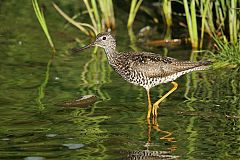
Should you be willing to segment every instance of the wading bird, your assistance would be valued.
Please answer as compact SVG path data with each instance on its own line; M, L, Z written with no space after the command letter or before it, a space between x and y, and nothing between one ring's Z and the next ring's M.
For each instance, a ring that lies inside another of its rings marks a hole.
M127 81L135 85L141 86L145 88L147 92L148 102L148 111L147 118L150 118L151 114L155 117L157 116L157 109L159 108L159 104L168 96L177 89L178 85L174 80L183 75L190 72L198 70L203 70L208 68L211 63L208 61L204 62L200 62L182 61L169 57L163 57L157 54L148 52L120 52L116 51L116 41L114 37L108 32L104 32L97 35L95 41L84 47L72 50L75 52L80 51L95 46L102 47L105 51L107 58L108 62L117 73ZM172 82L173 88L169 91L157 101L152 106L150 96L150 89L153 87L163 83L167 83L168 82Z

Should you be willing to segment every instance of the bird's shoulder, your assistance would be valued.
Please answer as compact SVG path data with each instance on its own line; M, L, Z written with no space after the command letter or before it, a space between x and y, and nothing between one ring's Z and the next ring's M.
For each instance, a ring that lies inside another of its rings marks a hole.
M133 64L138 65L143 65L150 64L154 63L154 64L158 63L169 64L175 61L176 61L176 59L169 57L165 57L155 53L149 52L122 52L121 54L127 61L131 61Z
M170 75L174 74L177 70L177 65L176 65L179 61L174 58L161 56L161 55L149 52L126 52L128 53L124 53L120 54L124 57L125 64L128 64L130 70L133 70L137 72L141 72L142 73L148 77L161 77Z

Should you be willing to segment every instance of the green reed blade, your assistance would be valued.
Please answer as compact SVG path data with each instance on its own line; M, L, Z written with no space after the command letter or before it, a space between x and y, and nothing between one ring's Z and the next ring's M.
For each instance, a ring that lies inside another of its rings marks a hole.
M113 5L112 0L101 0L99 1L98 2L101 10L102 16L103 18L108 29L109 28L115 28L115 19Z
M193 38L193 33L192 22L190 12L188 5L188 1L187 0L183 0L184 7L186 16L187 23L188 27L189 35L192 43L193 41L192 36Z
M53 42L49 33L45 18L44 19L44 15L42 11L40 10L37 0L32 0L32 4L34 9L34 11L39 22L47 38L50 45L53 50L53 53L57 52L55 50L55 48Z
M172 24L172 15L171 17L172 12L171 5L171 1L167 0L163 0L163 11L166 22L167 27L170 27Z
M230 0L232 1L228 3L230 3L229 16L229 27L230 37L230 41L234 43L234 45L237 41L237 18L236 20L237 16L236 12L237 4L237 0Z
M94 28L97 29L97 23L95 18L93 14L93 12L88 1L89 0L83 0L84 3L87 9L89 15Z
M110 9L109 7L110 16L110 20L113 28L115 28L116 24L115 23L115 19L113 5L112 0L107 0L110 2L108 2Z
M198 33L197 24L196 13L195 4L195 0L192 0L190 5L191 11L192 24L193 30L193 39L192 37L194 44L193 42L193 47L196 48L198 47Z
M97 7L96 0L91 0L91 2L93 10L94 15L96 20L97 26L97 31L100 32L101 32L101 22L99 14Z
M201 29L201 33L200 46L199 44L200 48L202 48L204 35L205 27L206 19L206 15L209 10L207 9L209 9L208 5L209 5L210 0L208 0L203 4L202 5L204 8L202 14L202 20Z
M65 18L68 22L72 24L83 32L87 35L89 35L89 33L87 29L84 27L86 27L92 30L94 32L95 36L98 32L92 25L86 23L82 23L78 22L75 21L66 14L54 3L53 4L54 8L58 11L59 14Z
M136 16L137 11L138 11L141 4L143 0L138 0L140 1L134 0L132 0L131 5L129 16L128 21L128 25L127 23L128 28L131 28L133 24L134 20Z

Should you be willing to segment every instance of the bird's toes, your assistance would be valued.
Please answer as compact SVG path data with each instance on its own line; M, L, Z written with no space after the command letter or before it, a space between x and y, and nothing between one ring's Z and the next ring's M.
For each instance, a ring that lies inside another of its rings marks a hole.
M153 117L157 117L157 112L158 106L157 105L153 105L152 113Z

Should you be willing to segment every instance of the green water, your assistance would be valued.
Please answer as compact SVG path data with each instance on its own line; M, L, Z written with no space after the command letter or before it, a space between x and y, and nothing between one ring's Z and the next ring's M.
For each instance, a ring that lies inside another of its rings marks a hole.
M240 159L240 124L239 120L240 114L240 91L239 72L232 69L211 70L191 73L178 79L179 89L161 104L157 121L159 126L148 127L146 120L147 106L147 100L145 90L127 83L112 70L107 63L103 50L99 49L95 52L93 48L80 54L69 54L67 50L77 45L73 38L77 37L85 42L91 41L70 25L65 26L65 22L52 7L50 2L46 2L46 17L49 28L57 49L57 54L54 60L50 62L51 52L48 43L38 23L30 3L17 3L12 0L0 2L0 89L0 160L24 159L29 160L52 159L70 160L89 159L134 159L134 153L143 154L148 151L159 155L164 154L165 159ZM77 98L91 93L98 97L98 101L87 109L73 108L66 108L55 105L65 100ZM119 50L130 50L128 33L124 30L126 25L119 25L116 34ZM190 52L192 51L174 48L164 52L170 56L182 59L189 59L196 56ZM151 92L153 101L166 92L172 87L169 83L154 88ZM71 12L73 7L70 1L64 5L66 10ZM162 49L156 48L146 48L150 51L163 53ZM118 24L125 23L119 20ZM151 139L151 143L147 142Z

